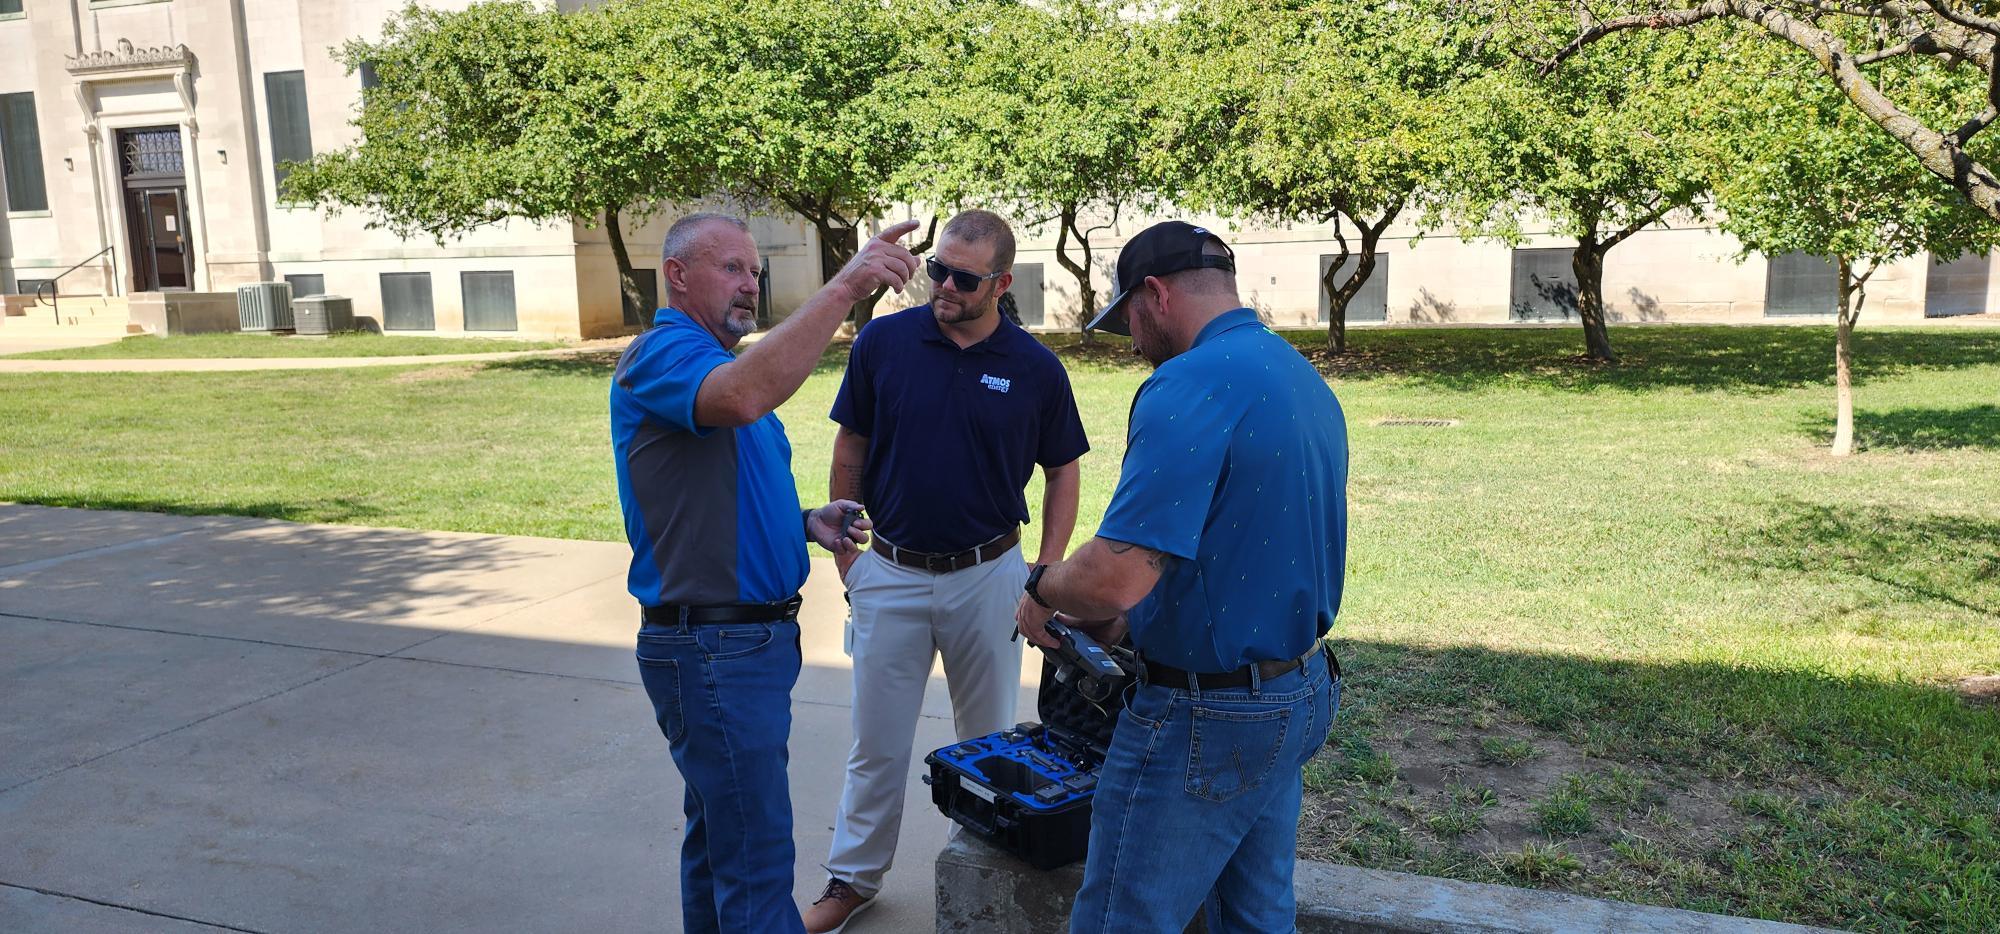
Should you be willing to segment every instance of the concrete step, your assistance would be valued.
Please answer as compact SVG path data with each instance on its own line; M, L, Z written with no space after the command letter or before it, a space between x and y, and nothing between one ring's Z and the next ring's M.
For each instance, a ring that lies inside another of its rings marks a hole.
M25 307L10 307L8 316L0 317L0 327L5 327L8 335L16 337L55 337L88 334L124 335L145 332L130 322L129 304L125 296L78 295L63 297L58 305L30 304Z

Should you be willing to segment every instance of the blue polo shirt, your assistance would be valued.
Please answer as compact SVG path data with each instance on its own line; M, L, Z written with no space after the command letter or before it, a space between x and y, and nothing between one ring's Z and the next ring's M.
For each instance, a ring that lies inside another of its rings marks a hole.
M627 588L643 605L760 603L784 601L797 593L809 574L803 518L790 465L791 449L779 419L771 413L746 426L724 430L695 423L695 400L703 380L717 367L736 359L712 334L677 309L659 309L652 328L634 339L617 364L610 393L610 421L619 495L632 556Z
M1036 465L1053 468L1074 461L1089 449L1065 369L1052 352L1004 316L990 337L963 350L943 334L928 304L871 320L855 339L844 379L830 414L834 421L868 439L862 498L879 536L898 547L933 553L958 552L993 539L1030 519L1024 491Z
M1287 341L1262 325L1249 308L1227 311L1204 327L1189 350L1164 363L1140 388L1133 406L1120 481L1096 535L1176 556L1152 592L1128 614L1134 644L1149 658L1193 672L1223 672L1255 662L1300 656L1330 629L1340 606L1345 565L1348 456L1343 411L1325 380Z

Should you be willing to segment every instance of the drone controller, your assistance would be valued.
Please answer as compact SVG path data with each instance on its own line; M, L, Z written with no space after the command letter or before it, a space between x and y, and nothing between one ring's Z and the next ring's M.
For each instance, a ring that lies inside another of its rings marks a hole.
M1132 674L1112 653L1090 636L1055 619L1050 619L1046 629L1059 643L1053 648L1043 647L1043 651L1052 656L1056 664L1056 677L1092 702L1103 702L1122 686Z

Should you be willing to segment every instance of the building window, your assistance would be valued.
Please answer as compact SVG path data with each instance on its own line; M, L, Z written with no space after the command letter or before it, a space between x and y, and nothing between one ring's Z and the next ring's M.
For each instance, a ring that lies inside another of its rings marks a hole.
M1009 292L1014 296L1015 309L1022 327L1033 328L1046 326L1044 265L1040 263L1019 263L1012 268L1014 276Z
M313 157L303 71L266 73L265 81L275 182L281 194L289 172L283 165L288 162L304 162Z
M32 296L36 296L39 289L52 280L22 278L17 280L16 288L13 294Z
M362 61L357 69L361 86L364 90L379 87L381 83L373 61Z
M639 312L624 306L621 286L620 301L623 312L623 323L629 327L645 327L650 324L653 314L659 307L657 270L651 269L628 268L626 272L634 282L640 294L645 311Z
M1934 256L1927 273L1925 317L1941 317L1982 314L1986 309L1990 275L1990 254L1970 253L1950 261L1941 261Z
M1765 307L1766 317L1835 314L1838 302L1838 271L1831 261L1817 256L1795 252L1772 258L1769 263Z
M435 323L430 273L382 273L380 277L385 330L435 330Z
M325 295L325 277L321 274L292 274L282 277L291 287L293 297Z
M1387 285L1389 273L1389 257L1377 252L1373 270L1367 280L1349 302L1346 313L1347 322L1387 322ZM1315 287L1318 294L1318 322L1329 325L1331 318L1331 303L1324 286L1325 273L1339 254L1321 254L1318 265L1320 278L1315 280ZM1342 263L1335 277L1336 285L1342 283L1353 271L1359 260L1359 256L1349 255Z
M24 0L0 0L0 19L15 17L24 15Z
M1510 304L1510 319L1522 321L1573 320L1578 317L1578 287L1571 263L1574 250L1569 247L1513 250Z
M4 163L4 178L7 210L17 212L49 210L36 113L32 92L0 94L0 163Z
M511 271L462 272L461 277L464 329L468 331L518 331L515 300L514 275Z

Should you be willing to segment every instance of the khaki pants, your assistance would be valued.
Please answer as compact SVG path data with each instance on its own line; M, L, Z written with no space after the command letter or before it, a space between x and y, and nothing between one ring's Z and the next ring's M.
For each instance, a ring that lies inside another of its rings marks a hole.
M1021 644L1012 640L1015 613L1028 570L1017 546L1003 556L970 568L939 574L898 565L868 551L851 567L847 582L852 614L851 650L854 681L853 728L855 734L826 870L864 895L874 896L893 860L910 772L916 726L933 658L941 654L960 741L1013 727L1020 687Z

